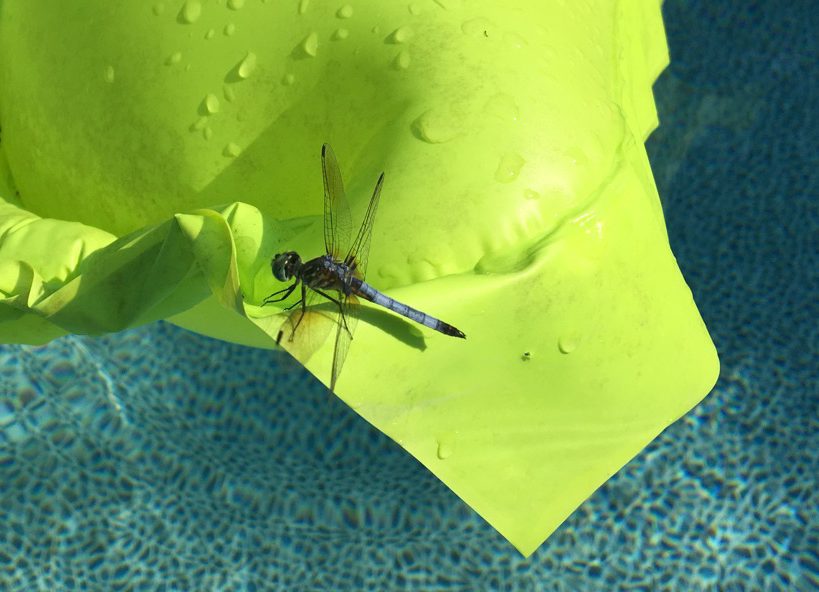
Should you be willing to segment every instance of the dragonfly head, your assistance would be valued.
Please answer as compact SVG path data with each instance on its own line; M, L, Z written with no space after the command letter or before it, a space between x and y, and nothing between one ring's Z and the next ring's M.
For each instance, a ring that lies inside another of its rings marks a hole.
M300 269L302 264L300 256L295 252L291 251L286 253L276 254L273 258L271 263L272 273L277 280L284 282L289 281Z

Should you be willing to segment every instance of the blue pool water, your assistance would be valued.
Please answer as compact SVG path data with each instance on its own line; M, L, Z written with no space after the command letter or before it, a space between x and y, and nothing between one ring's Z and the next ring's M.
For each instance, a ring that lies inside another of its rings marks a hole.
M816 19L814 2L717 3L667 0L664 10L673 63L655 86L662 125L647 143L667 218L672 246L721 355L722 373L713 394L661 436L579 508L531 558L525 559L416 461L331 396L295 363L280 354L217 342L162 323L102 338L68 337L42 347L2 346L0 355L0 591L123 590L459 590L684 590L819 590L819 351L819 177Z

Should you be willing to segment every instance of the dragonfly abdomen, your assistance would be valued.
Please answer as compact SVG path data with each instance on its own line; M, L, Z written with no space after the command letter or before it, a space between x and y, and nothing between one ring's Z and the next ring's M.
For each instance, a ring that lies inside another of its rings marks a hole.
M367 300L390 310L411 320L447 335L463 338L465 338L465 334L457 328L434 317L400 302L384 294L365 282L357 278L352 278L352 287L354 292Z

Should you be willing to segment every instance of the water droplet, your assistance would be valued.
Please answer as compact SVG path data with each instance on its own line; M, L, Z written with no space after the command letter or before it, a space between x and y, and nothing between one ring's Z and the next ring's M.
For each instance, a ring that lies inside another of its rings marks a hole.
M507 183L514 181L518 176L522 167L525 163L525 161L518 153L506 153L501 159L495 173L495 178L498 182Z
M372 27L371 32L374 34L380 34L381 29L379 25L376 25Z
M291 73L287 73L282 79L282 84L285 86L289 86L293 84L295 80L295 76Z
M412 29L408 26L402 26L395 30L387 37L386 42L396 44L404 43L410 39L413 35Z
M205 127L203 131L203 136L205 140L209 140L213 137L213 132L212 128L208 127Z
M233 102L236 96L235 91L233 87L226 84L223 88L223 94L225 98L228 102Z
M437 444L437 457L442 460L449 458L454 453L455 445L455 440L454 435L449 434L438 438Z
M421 6L417 3L413 3L409 4L408 9L411 15L415 16L419 15L422 11Z
M559 349L562 353L567 354L572 353L576 349L577 345L576 339L570 336L561 336L558 341L558 345Z
M393 67L400 70L404 70L408 68L410 64L411 60L409 52L406 50L401 50L393 60Z
M245 58L243 59L238 68L238 76L243 79L247 79L255 70L257 64L257 60L256 55L252 52L248 52Z
M214 94L210 93L205 98L202 104L205 111L209 114L214 114L219 111L220 105L218 98Z
M208 40L213 39L216 33L214 29L210 29L206 32L205 37L205 39Z
M297 47L295 53L297 56L308 57L314 57L317 55L318 43L318 37L316 32L311 32Z
M309 0L300 0L298 8L298 14L301 15L305 14L308 8L309 4Z
M181 61L182 57L182 56L181 52L176 52L167 57L164 64L168 65L172 65L177 64Z
M339 28L332 34L332 39L337 40L342 40L347 39L349 35L349 31L344 28Z
M231 37L229 36L231 36L235 33L236 27L234 23L228 23L224 28L223 32L225 36Z
M337 17L343 19L351 18L354 12L352 5L346 4L337 10L336 15Z
M200 18L202 11L202 6L200 0L187 0L183 6L179 14L180 19L183 23L190 24L194 23Z
M490 22L483 18L477 18L464 22L461 27L462 32L473 37L483 38L488 37L488 32L493 28Z
M232 9L233 10L238 10L242 8L244 6L245 0L228 0L227 3L228 8Z
M153 5L153 14L157 16L162 15L165 9L165 6L163 2L158 2Z
M525 351L521 356L521 360L525 361L529 361L531 360L533 356L532 352L528 351Z
M503 93L498 93L490 98L485 105L484 112L492 117L496 117L501 120L510 123L514 123L518 121L519 115L519 109L515 101L510 95Z
M503 37L504 42L517 49L523 48L527 43L525 39L519 35L511 32L506 32Z
M113 83L115 79L115 71L113 67L109 65L106 69L105 74L105 78L106 82L111 83Z
M460 126L457 121L441 110L436 109L432 109L425 112L412 123L411 128L414 135L418 138L426 142L434 144L447 142L457 136L461 130Z
M225 146L224 151L224 155L228 157L238 157L241 153L241 149L236 143L230 142Z
M194 132L203 130L207 126L207 122L208 122L207 118L203 116L197 119L197 121L193 123L190 127L190 131Z
M525 190L524 191L524 197L528 200L535 200L540 199L541 195L537 192L531 189L527 189Z

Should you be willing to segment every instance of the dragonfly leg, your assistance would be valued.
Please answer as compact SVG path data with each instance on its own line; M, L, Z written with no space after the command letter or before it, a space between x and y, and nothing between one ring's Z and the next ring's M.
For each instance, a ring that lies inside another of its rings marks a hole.
M320 290L314 290L335 304L339 307L339 315L342 321L344 327L348 334L352 337L352 334L347 325L346 319L343 311L340 299L334 298L325 293Z
M345 331L347 332L351 340L352 338L352 333L349 328L347 324L346 317L340 307L339 310L339 315L341 319L344 326Z
M329 295L320 290L314 288L314 292L315 291L327 299L335 304L340 307L342 305L341 304L340 300Z
M265 305L270 303L282 301L289 297L295 289L299 282L298 280L291 285L268 296L263 302L264 306Z
M294 326L290 336L289 341L293 341L295 334L297 329L304 317L306 312L306 288L304 284L302 284L301 289L302 295L300 303L301 305L301 313L297 321Z
M300 300L284 308L283 310L287 310L287 311L291 310L297 306L302 304L302 300Z

